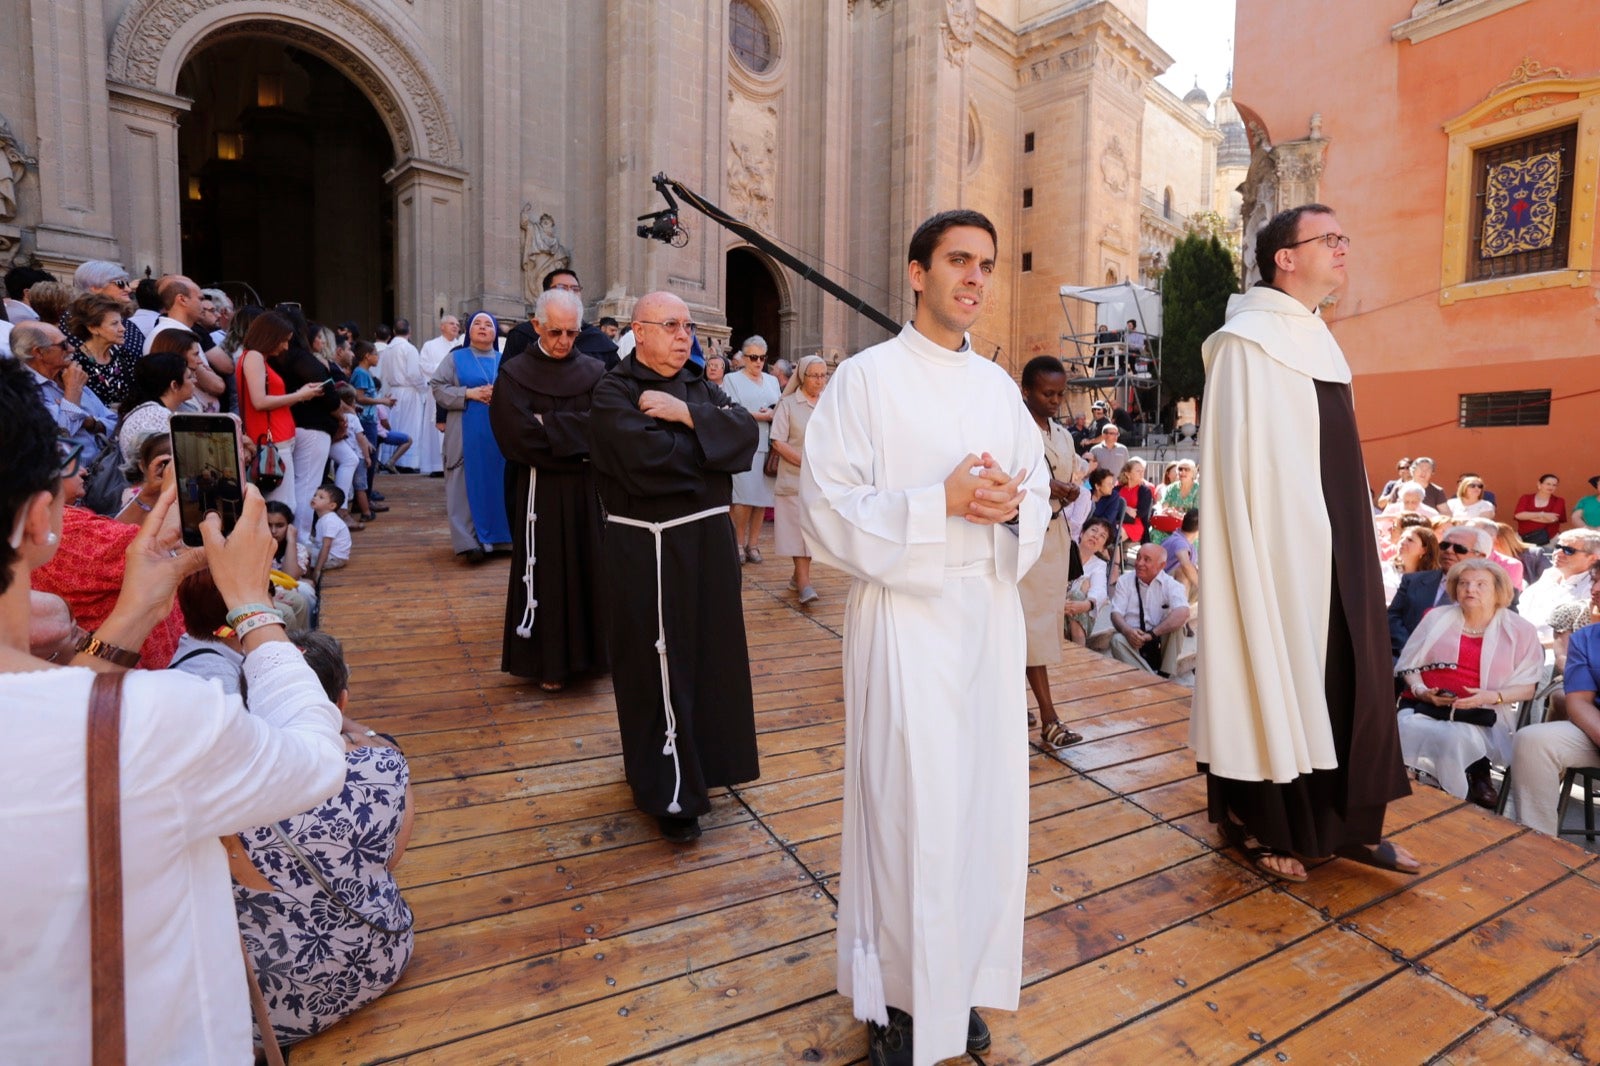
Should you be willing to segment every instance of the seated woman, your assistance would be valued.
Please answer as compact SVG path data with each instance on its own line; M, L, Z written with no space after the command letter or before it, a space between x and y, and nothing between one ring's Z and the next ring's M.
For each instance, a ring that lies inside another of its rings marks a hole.
M1118 493L1125 502L1126 510L1123 521L1123 533L1128 542L1139 544L1147 542L1150 534L1153 503L1153 491L1149 483L1144 480L1145 464L1142 458L1135 456L1126 461L1118 477L1119 486Z
M1069 638L1094 650L1105 651L1109 646L1112 634L1110 623L1109 565L1103 554L1114 535L1114 527L1106 518L1092 517L1086 521L1069 557L1069 580L1065 610Z
M133 372L133 385L120 409L117 440L125 462L137 455L139 445L146 436L168 434L171 417L194 393L195 378L185 355L169 352L152 352L137 363ZM183 336L193 338L185 332Z
M1450 603L1429 610L1405 644L1396 667L1409 690L1400 703L1399 730L1405 765L1432 777L1447 793L1493 810L1499 797L1490 777L1491 762L1504 766L1510 761L1517 703L1533 695L1545 664L1537 628L1508 608L1513 594L1504 569L1485 559L1468 559L1453 566L1445 578Z
M1426 489L1415 481L1405 483L1396 490L1396 501L1390 504L1381 512L1383 517L1395 517L1408 514L1421 514L1431 519L1438 516L1439 512L1425 503Z
M1401 531L1394 557L1382 571L1386 603L1392 599L1402 577L1406 574L1437 569L1440 561L1439 540L1432 530L1424 526L1410 526Z
M1198 507L1199 495L1196 465L1192 459L1182 458L1167 467L1167 474L1173 479L1162 487L1156 498L1151 539L1153 543L1162 544L1167 537L1178 531L1183 515Z
M290 1044L312 1036L382 995L400 978L413 950L413 918L391 871L400 861L410 834L414 814L407 762L393 742L345 718L346 777L343 790L310 811L226 839L239 926L279 1043ZM331 699L343 711L347 704L349 672L338 641L322 632L290 634Z
M1476 476L1466 476L1459 483L1455 497L1446 500L1445 507L1452 517L1463 518L1482 517L1491 519L1495 518L1495 504L1484 497L1484 482Z

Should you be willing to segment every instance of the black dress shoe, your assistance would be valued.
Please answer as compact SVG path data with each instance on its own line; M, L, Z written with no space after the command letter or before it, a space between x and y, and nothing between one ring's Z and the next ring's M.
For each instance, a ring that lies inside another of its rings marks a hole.
M657 820L663 838L671 842L681 844L691 843L702 835L698 817L658 816Z
M436 471L427 475L431 478L437 478L442 479L445 475L443 471Z
M969 1053L978 1054L986 1051L990 1048L992 1040L989 1028L974 1007L969 1010L969 1022L966 1048Z
M1494 812L1498 806L1499 794L1486 770L1481 775L1469 774L1467 796L1469 802Z
M475 548L457 554L464 561L474 565L483 563L487 557L485 552L480 548Z
M889 1025L883 1027L869 1021L869 1066L912 1066L912 1016L892 1006L888 1010Z

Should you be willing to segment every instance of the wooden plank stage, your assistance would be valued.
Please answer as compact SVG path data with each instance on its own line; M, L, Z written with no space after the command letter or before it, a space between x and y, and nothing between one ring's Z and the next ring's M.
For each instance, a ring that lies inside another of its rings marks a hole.
M339 1063L861 1063L865 1034L833 987L843 727L839 657L845 580L820 570L821 601L806 613L786 591L787 559L746 568L744 600L762 757L762 780L719 796L698 845L674 848L632 806L622 776L610 681L588 682L553 697L498 672L507 562L467 568L449 554L438 479L382 477L393 510L357 536L353 565L328 580L324 626L344 641L353 669L353 715L398 736L410 757L419 816L400 876L419 923L414 961L394 992L292 1053L293 1066ZM1018 1013L991 1012L992 1063L1246 1062L1499 1063L1600 1060L1600 1025L1589 1028L1600 971L1600 870L1586 851L1521 829L1426 786L1391 809L1388 830L1426 863L1418 879L1335 861L1300 886L1275 886L1238 863L1204 820L1204 786L1184 745L1189 692L1073 647L1051 678L1056 700L1086 741L1058 758L1035 750L1031 760L1032 838L1022 1002Z

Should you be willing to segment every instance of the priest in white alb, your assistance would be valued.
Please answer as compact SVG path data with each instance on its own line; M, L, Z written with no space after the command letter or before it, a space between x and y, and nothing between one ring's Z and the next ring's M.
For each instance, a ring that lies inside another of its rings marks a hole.
M1028 752L1024 679L1026 632L1016 583L1038 557L1050 514L1041 438L1009 374L972 350L966 331L980 314L997 249L994 226L977 211L947 211L922 223L911 241L907 273L917 301L914 319L898 336L842 362L809 422L799 491L804 534L818 560L851 574L843 655L846 720L844 813L838 939L838 986L867 1026L873 1063L918 1066L990 1046L989 1030L973 1007L1015 1010L1019 998L1028 841Z
M1200 518L1205 550L1196 681L1190 726L1191 745L1207 780L1209 818L1261 873L1278 880L1305 881L1307 860L1339 856L1410 875L1419 867L1408 851L1381 836L1386 804L1410 794L1400 749L1386 615L1367 481L1352 401L1351 370L1320 312L1323 301L1344 284L1348 239L1330 208L1311 203L1281 212L1260 229L1255 244L1262 283L1230 299L1224 325L1202 347L1207 383L1200 444L1207 502Z
M420 354L410 340L411 326L408 319L397 318L394 325L394 336L385 354L388 362L388 376L384 381L385 389L396 401L390 413L391 428L404 433L413 443L412 466L398 468L405 472L417 471L421 456L414 453L420 448L423 428L433 429L423 424L423 419L431 405L430 375L425 375L421 368Z
M411 456L420 473L431 476L443 476L442 448L443 434L438 428L438 414L431 391L425 391L420 421L421 431L419 437L414 437ZM419 353L419 365L425 380L430 379L441 364L460 343L460 322L454 315L443 315L439 321L439 336L425 342Z

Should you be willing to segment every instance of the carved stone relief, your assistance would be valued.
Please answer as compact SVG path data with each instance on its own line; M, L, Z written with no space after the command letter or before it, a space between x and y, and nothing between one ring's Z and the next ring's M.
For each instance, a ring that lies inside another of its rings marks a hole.
M526 302L531 307L537 300L542 290L543 278L554 270L571 267L572 250L560 242L553 216L546 211L535 217L531 203L524 203L520 214L520 226L522 235L521 264Z
M278 4L297 10L317 29L265 17L226 24L204 38L206 43L233 37L264 35L296 43L329 59L362 85L390 128L401 156L416 156L441 165L460 167L463 157L461 142L437 82L418 48L407 43L404 32L373 5L334 0L277 0ZM110 80L157 91L170 91L171 87L157 84L161 65L170 44L184 25L235 4L238 0L134 0L117 25L111 45L108 66ZM393 79L393 88L377 69ZM410 111L401 102L400 95L409 103ZM413 130L412 113L419 128Z
M24 234L16 222L19 215L18 186L24 178L30 166L37 166L36 158L29 156L5 119L0 116L0 267L9 267L14 264L22 247Z
M954 66L961 67L966 62L967 53L975 38L978 19L976 0L946 0L946 16L941 28L946 59Z
M727 162L728 207L733 214L759 229L770 232L773 228L775 194L777 108L770 104L759 104L736 95L730 104L728 117L729 147Z
M1103 180L1110 190L1119 195L1125 193L1129 187L1130 171L1127 155L1119 136L1113 135L1101 153L1100 162Z

